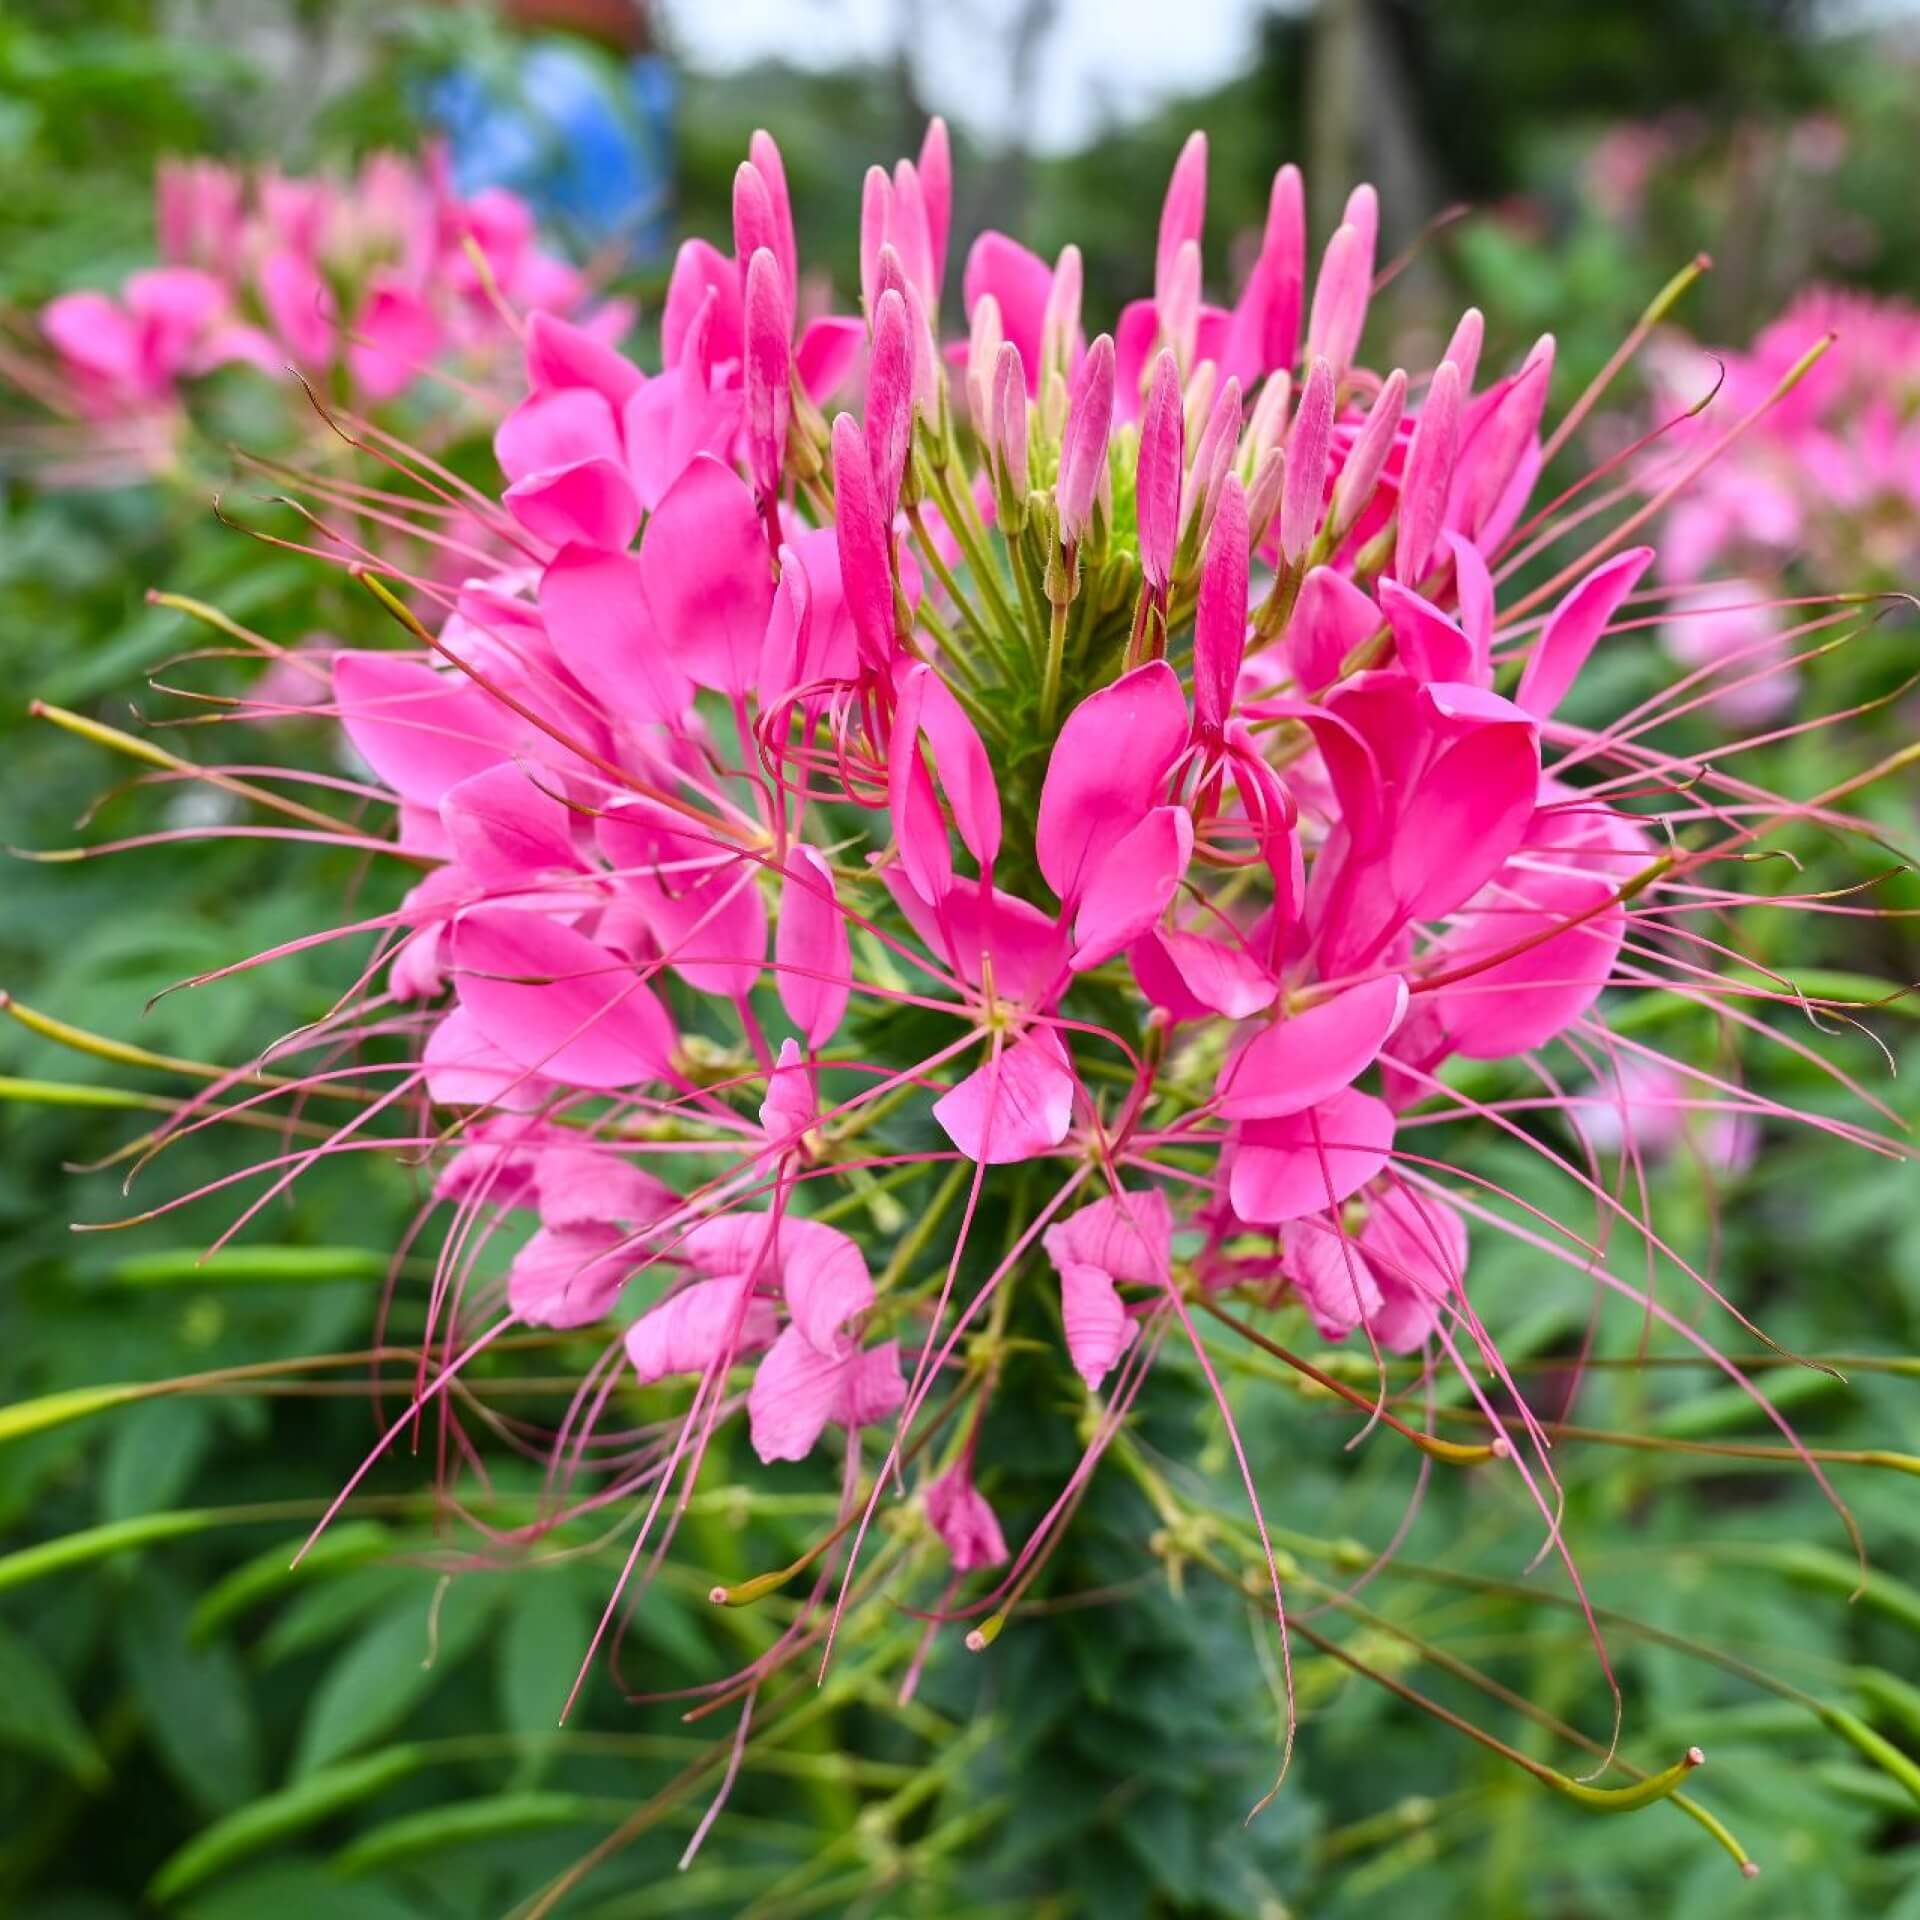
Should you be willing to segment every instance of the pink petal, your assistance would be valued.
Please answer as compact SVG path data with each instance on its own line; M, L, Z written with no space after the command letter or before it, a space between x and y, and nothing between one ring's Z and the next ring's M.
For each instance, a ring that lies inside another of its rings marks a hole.
M1344 576L1325 566L1312 569L1305 577L1287 633L1288 662L1302 690L1318 692L1337 677L1346 658L1383 625L1381 610L1371 598Z
M1279 992L1275 978L1246 943L1178 929L1162 929L1154 936L1165 959L1173 966L1187 993L1201 1006L1232 1019L1245 1018L1271 1005Z
M1378 1056L1407 1010L1407 989L1399 975L1388 975L1353 987L1309 1009L1269 1025L1227 1066L1220 1083L1219 1111L1228 1119L1271 1119L1294 1114L1321 1103L1352 1083Z
M741 1358L772 1345L777 1321L771 1302L751 1297L751 1281L743 1276L698 1281L682 1287L635 1322L625 1335L626 1354L641 1384L651 1384L672 1374L703 1373L722 1360Z
M874 1287L859 1246L849 1236L826 1224L791 1216L781 1221L778 1250L785 1298L794 1326L821 1351L837 1351L849 1321L874 1303Z
M1183 807L1158 807L1113 846L1096 870L1080 902L1074 924L1075 949L1069 965L1077 972L1094 966L1129 945L1155 923L1177 892L1193 852L1192 819Z
M617 461L620 457L620 436L616 416L601 394L585 387L532 393L507 415L494 435L495 458L511 483L537 472L597 458Z
M766 1092L758 1111L760 1125L771 1146L782 1152L791 1150L818 1121L819 1109L812 1078L798 1045L791 1037L783 1039L774 1069L767 1077Z
M423 1049L422 1059L428 1096L436 1105L496 1107L522 1113L543 1105L551 1089L538 1073L530 1073L489 1041L469 1011L457 1005L436 1024Z
M1053 271L1044 260L1002 234L988 229L976 238L968 255L963 277L963 301L969 319L981 295L992 294L1000 309L1004 337L1018 348L1030 382L1036 382L1040 367L1044 317L1053 282Z
M704 351L714 361L738 360L743 341L740 275L733 261L702 239L690 239L682 244L675 259L662 312L662 365L668 368L681 367L700 327L700 314L711 298L710 337Z
M822 406L836 394L852 372L865 345L865 329L857 319L828 316L811 322L802 332L795 354L795 370L804 390L816 406Z
M1490 898L1489 910L1473 918L1467 932L1452 936L1433 952L1449 975L1485 957L1538 942L1434 992L1439 1018L1455 1050L1469 1058L1503 1058L1545 1044L1591 1007L1612 974L1625 934L1626 910L1612 899L1615 887L1597 876L1563 874L1538 888L1547 897L1538 908L1513 910L1503 898ZM1574 925L1566 924L1583 911L1591 916Z
M883 522L890 522L898 509L901 487L911 444L913 354L906 303L903 294L893 290L880 295L874 321L873 345L869 364L865 416L865 440L877 501L877 510Z
M589 331L542 310L529 316L526 338L526 364L529 383L536 395L581 388L597 393L616 414L645 381L640 369Z
M1119 839L1136 827L1160 797L1165 781L1188 738L1187 708L1177 678L1165 662L1155 660L1088 696L1068 715L1052 751L1039 802L1035 849L1043 876L1063 903L1074 904L1099 862Z
M607 809L596 824L600 847L617 873L619 890L639 908L669 967L697 991L737 999L751 992L765 963L767 920L755 862L732 847L686 827L682 817L651 802L634 801Z
M540 915L490 906L464 914L451 931L451 951L459 1001L484 1036L517 1064L577 1087L609 1090L631 1086L669 1072L676 1037L671 1021L657 999L617 954Z
M1573 685L1600 636L1655 556L1653 547L1629 549L1596 567L1574 586L1551 615L1530 654L1515 697L1516 705L1543 718L1552 713Z
M641 507L625 469L610 459L602 457L579 461L567 466L537 471L508 487L501 498L520 524L536 537L558 547L576 543L616 551L628 548L640 523Z
M421 295L389 271L376 270L347 345L347 361L354 382L368 399L382 401L396 396L430 368L442 344L441 325Z
M1386 1167L1394 1135L1393 1113L1380 1100L1348 1087L1319 1106L1279 1118L1246 1122L1239 1130L1230 1168L1230 1194L1234 1211L1243 1219L1258 1224L1280 1224L1342 1203Z
M957 1574L1004 1563L1008 1556L1004 1536L992 1508L973 1483L965 1461L961 1459L927 1487L925 1498L928 1521L948 1551L951 1565Z
M692 686L662 641L646 595L641 561L633 554L573 543L562 548L540 577L539 605L549 638L561 662L598 699L607 718L637 722L678 721L692 700Z
M1137 1328L1126 1312L1111 1275L1097 1266L1070 1261L1058 1266L1061 1288L1063 1321L1070 1358L1090 1391L1097 1391L1104 1377L1135 1337Z
M529 1325L566 1329L586 1326L604 1317L637 1262L636 1252L617 1227L557 1229L541 1227L517 1254L508 1273L508 1301L516 1318Z
M333 656L334 697L342 725L353 746L386 784L408 799L434 809L453 785L510 757L520 723L466 676L440 673L419 661L381 653L348 651Z
M1113 1278L1141 1284L1164 1285L1169 1275L1173 1219L1165 1191L1156 1187L1104 1195L1045 1231L1042 1246L1056 1267L1074 1264L1099 1268Z
M1446 360L1436 370L1412 432L1401 480L1394 568L1398 580L1412 587L1427 570L1443 520L1453 471L1460 414L1462 385L1459 371Z
M853 1425L884 1417L904 1400L905 1383L898 1376L897 1346L892 1342L866 1353L851 1349L838 1355L824 1353L806 1340L797 1327L790 1326L780 1334L758 1368L747 1399L751 1442L762 1463L805 1458L828 1423L839 1418Z
M1037 1008L1049 1000L1060 985L1066 967L1068 950L1064 930L1055 919L1023 900L995 888L983 901L980 887L957 887L946 895L937 912L917 895L894 868L887 868L881 874L896 904L929 951L950 964L969 985L980 986L984 981L983 954L991 959L996 995L1013 1004Z
M660 1180L605 1147L559 1145L542 1150L533 1163L532 1176L543 1224L560 1228L613 1223L648 1225L667 1216L681 1205L678 1196Z
M752 689L774 592L767 544L751 492L732 470L707 454L696 456L650 518L639 556L647 600L669 652L696 683L731 695Z
M1473 679L1473 645L1464 631L1431 603L1391 578L1379 582L1380 604L1392 629L1400 662L1412 677L1421 681L1464 682Z
M311 367L325 368L333 359L337 310L332 293L311 261L295 251L281 251L269 255L259 268L259 291L271 325L288 352L297 360Z
M811 1047L820 1048L832 1037L844 1015L850 993L851 959L848 924L837 900L830 867L824 857L810 846L794 843L789 846L787 872L782 884L776 937L777 989L783 1006Z
M540 789L526 772L512 762L502 762L458 783L441 799L440 813L458 862L482 886L514 887L555 871L580 871L584 864L573 845L570 813L562 803Z
M888 774L889 815L901 866L914 891L929 905L937 905L952 886L954 869L948 831L921 749L919 721L930 671L923 667L906 676L890 744Z
M1372 1324L1382 1305L1381 1292L1357 1241L1313 1215L1289 1223L1284 1238L1287 1276L1323 1338L1337 1341L1363 1322Z
M999 852L1002 825L999 795L990 759L977 731L951 690L926 664L913 667L901 682L901 713L906 711L909 685L917 686L917 719L930 744L940 788L962 840L983 871L991 867Z
M991 1165L1016 1163L1049 1152L1065 1139L1071 1123L1075 1081L1064 1047L1051 1029L1036 1029L1013 1042L933 1103L933 1116L965 1157Z

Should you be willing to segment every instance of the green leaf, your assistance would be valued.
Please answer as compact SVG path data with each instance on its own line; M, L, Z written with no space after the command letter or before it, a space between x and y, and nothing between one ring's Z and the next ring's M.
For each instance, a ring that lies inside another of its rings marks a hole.
M109 1769L51 1665L27 1641L0 1627L0 1744L37 1754L58 1764L82 1786L97 1787L108 1778Z
M481 1635L500 1590L500 1582L464 1576L436 1587L435 1593L379 1621L340 1656L312 1696L292 1764L295 1775L309 1774L396 1727L469 1651Z
M260 1792L264 1784L258 1730L240 1661L225 1642L196 1646L189 1639L190 1600L186 1591L170 1577L150 1573L127 1597L118 1629L121 1656L156 1750L187 1793L204 1808L217 1812L232 1809Z
M497 1646L497 1685L502 1725L527 1737L528 1750L523 1779L536 1774L558 1731L559 1718L591 1641L594 1620L575 1586L563 1572L517 1580Z
M552 1828L609 1824L631 1810L631 1804L567 1792L530 1791L487 1796L404 1816L375 1828L349 1845L338 1858L338 1870L349 1875L365 1873L411 1857L470 1842L491 1840L505 1833Z
M377 1795L422 1767L427 1755L418 1747L399 1745L335 1766L322 1768L284 1789L256 1801L208 1827L163 1863L147 1889L153 1901L164 1903L280 1841L307 1830L333 1814Z
M322 1535L294 1566L293 1562L302 1542L297 1539L280 1542L228 1573L201 1597L190 1621L190 1635L197 1640L208 1638L245 1611L288 1586L302 1584L319 1576L390 1559L394 1550L392 1532L378 1521L356 1521L337 1524Z
M185 1509L149 1514L80 1531L0 1556L0 1592L44 1577L159 1542L203 1532L226 1523L228 1516L219 1509Z
M205 1457L213 1436L211 1410L205 1403L181 1399L162 1399L143 1404L114 1429L101 1475L101 1508L104 1521L119 1521L167 1508L184 1492Z
M348 1883L337 1877L332 1868L304 1860L274 1861L244 1873L192 1900L182 1911L182 1920L260 1920L261 1915L284 1915L293 1920L418 1920L423 1910L373 1882Z

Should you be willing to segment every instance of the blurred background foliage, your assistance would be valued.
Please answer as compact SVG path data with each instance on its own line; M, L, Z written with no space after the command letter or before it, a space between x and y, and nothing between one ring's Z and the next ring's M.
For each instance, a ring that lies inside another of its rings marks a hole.
M400 1458L296 1578L287 1552L375 1431L352 1369L106 1405L93 1417L17 1432L0 1411L0 1909L28 1920L118 1920L159 1903L196 1919L422 1920L510 1912L612 1834L622 1838L560 1910L601 1915L1281 1915L1672 1916L1674 1920L1920 1920L1920 1807L1910 1790L1920 1722L1920 1520L1906 1473L1835 1466L1877 1568L1858 1599L1846 1537L1804 1470L1774 1462L1566 1441L1567 1529L1597 1598L1641 1623L1608 1630L1636 1757L1709 1749L1700 1795L1764 1862L1753 1883L1670 1807L1616 1820L1588 1816L1296 1637L1302 1748L1277 1804L1242 1827L1273 1769L1278 1674L1239 1597L1148 1556L1154 1481L1241 1525L1218 1422L1175 1360L1136 1439L1137 1472L1107 1471L1048 1590L1118 1596L1017 1624L986 1659L936 1658L911 1710L892 1702L905 1615L863 1616L826 1689L750 1759L717 1835L687 1875L672 1868L713 1779L677 1784L715 1737L597 1677L564 1734L553 1723L619 1558L615 1544L445 1583L463 1538L425 1499L431 1460ZM1245 55L1212 91L1099 123L1067 153L980 139L958 113L959 236L991 223L1087 253L1089 311L1104 319L1141 286L1168 161L1192 124L1213 138L1210 263L1257 226L1274 165L1301 157L1318 209L1361 176L1382 182L1388 255L1440 222L1393 287L1372 359L1431 351L1463 301L1486 309L1492 366L1554 328L1563 401L1581 389L1671 271L1701 249L1717 263L1683 315L1701 339L1738 344L1812 278L1920 296L1920 63L1900 9L1863 21L1790 0L1554 0L1519 11L1496 0L1338 2L1246 18ZM153 162L182 151L308 170L414 142L450 72L509 89L528 49L522 24L451 6L16 0L0 19L0 303L17 312L150 258ZM118 1170L74 1173L136 1136L168 1082L0 1028L0 1393L9 1401L367 1347L386 1259L421 1197L417 1176L381 1157L326 1161L210 1265L195 1262L239 1204L231 1193L111 1235L69 1231L124 1216ZM179 483L75 494L42 489L24 456L0 480L0 838L55 848L119 770L26 714L36 695L116 723L191 713L145 682L204 636L144 597L155 586L203 599L278 639L384 644L380 615L338 572L255 544L208 510L259 488L212 451ZM388 885L345 856L230 841L0 874L0 988L64 1020L168 1054L229 1062L322 1012L349 975L323 950L140 1010L155 986L283 941ZM1704 1198L1684 1148L1650 1173L1665 1226L1784 1347L1878 1364L1771 1376L1806 1435L1837 1448L1894 1448L1914 1432L1920 1348L1920 1218L1909 1167L1770 1129L1755 1167ZM634 37L653 77L637 94L622 56L581 42L581 57L659 158L658 199L613 238L647 325L678 233L726 234L732 170L754 125L777 131L808 258L852 286L862 170L913 147L943 78L915 60L919 7L905 4L894 56L829 70L767 52L711 71L682 59L673 7ZM1349 1608L1301 1624L1537 1755L1568 1749L1419 1654L1430 1641L1605 1741L1606 1687L1554 1569L1523 1578L1539 1523L1511 1488L1438 1467L1400 1559ZM1580 1347L1589 1300L1504 1242L1475 1248L1475 1301L1556 1414L1675 1441L1769 1441L1749 1401L1694 1369L1636 1368L1638 1320L1608 1315L1574 1408L1552 1363ZM1305 1608L1395 1533L1417 1464L1383 1432L1351 1454L1346 1413L1244 1363L1234 1385ZM689 1685L767 1644L764 1620L708 1607L705 1587L781 1563L833 1507L805 1473L734 1480L722 1447L671 1567L635 1617L621 1667L636 1689ZM1907 922L1824 924L1780 909L1755 918L1760 959L1906 983L1920 971ZM1815 792L1912 733L1910 705L1756 755L1755 778ZM1033 1407L1031 1433L999 1436L1008 1531L1032 1520L1074 1457L1060 1408ZM1049 58L1058 6L981 11L976 89L1002 74L1018 125L1023 68ZM1907 1001L1875 1023L1907 1073L1855 1033L1806 1036L1911 1117L1920 1065ZM1889 627L1819 666L1807 700L1830 708L1894 694L1912 641ZM214 1179L239 1163L231 1137L185 1141L134 1205ZM1744 1067L1769 1098L1830 1109L1834 1089L1777 1045ZM102 821L125 833L188 823L195 798L162 785L114 797ZM1716 1058L1711 1023L1674 1005L1637 1010L1677 1052ZM1888 863L1806 836L1809 874L1856 885ZM1609 708L1661 684L1649 650L1610 659ZM1518 1151L1484 1143L1476 1168L1557 1205ZM1865 803L1896 849L1913 843L1910 788ZM510 1459L493 1481L501 1514L537 1493L538 1470ZM310 762L323 743L292 722L248 751ZM576 204L552 222L583 253L608 242ZM591 1349L565 1339L533 1365L567 1377ZM1800 1694L1759 1688L1723 1662L1758 1665ZM1902 878L1875 897L1911 912L1920 898ZM793 13L800 52L825 4ZM1671 1272L1662 1298L1703 1321Z

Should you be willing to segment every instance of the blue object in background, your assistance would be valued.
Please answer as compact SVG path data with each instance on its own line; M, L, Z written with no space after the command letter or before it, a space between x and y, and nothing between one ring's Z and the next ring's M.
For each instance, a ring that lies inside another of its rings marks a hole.
M671 236L674 77L668 62L656 54L637 55L623 63L572 41L552 39L526 43L508 72L460 66L434 79L427 91L427 111L447 137L455 185L463 195L491 186L508 188L527 199L546 228L585 253L620 244L636 265L663 258Z

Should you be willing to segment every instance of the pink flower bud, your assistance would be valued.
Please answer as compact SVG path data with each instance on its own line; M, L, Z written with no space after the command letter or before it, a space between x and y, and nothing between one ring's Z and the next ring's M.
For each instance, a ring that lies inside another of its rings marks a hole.
M740 269L743 291L750 262L757 251L765 250L779 267L779 242L778 225L772 200L763 176L751 162L742 162L736 169L733 186L733 222L736 258Z
M1453 363L1458 370L1462 397L1471 393L1482 346L1484 329L1483 317L1479 309L1470 307L1463 312L1442 358Z
M1115 363L1112 337L1104 333L1093 342L1071 385L1061 451L1057 495L1062 544L1075 546L1085 533L1105 470L1115 394Z
M756 248L747 266L744 312L744 370L745 427L754 482L764 501L778 498L791 410L791 357L787 292L777 258L769 246Z
M1041 332L1041 374L1043 383L1048 373L1056 370L1064 376L1070 371L1080 334L1083 281L1083 264L1079 248L1070 244L1062 250L1055 267L1044 309Z
M1169 271L1166 291L1158 306L1162 335L1183 368L1193 366L1197 343L1201 289L1201 258L1197 243L1189 241L1179 249Z
M933 292L932 253L921 186L916 168L910 160L897 162L893 178L893 200L888 239L900 255L910 283L921 291L924 300Z
M928 304L930 312L937 312L943 287L945 262L951 221L952 165L947 126L937 115L929 123L919 156L918 171L924 207L930 257L930 278Z
M1163 349L1157 356L1141 420L1136 485L1139 556L1143 576L1151 587L1164 595L1169 585L1180 529L1180 511L1185 452L1185 434L1178 370L1172 353Z
M990 404L990 445L997 485L1012 499L1023 501L1029 486L1028 407L1024 367L1017 346L1006 341L1000 346L994 371Z
M879 262L881 250L887 243L892 222L893 187L884 169L872 165L864 176L860 233L860 273L862 300L870 321L879 295Z
M1172 274L1180 250L1189 243L1198 248L1204 217L1207 181L1208 142L1204 133L1196 130L1186 140L1173 168L1162 210L1156 250L1154 298L1163 311Z
M1452 474L1461 397L1461 378L1452 360L1443 360L1433 375L1424 404L1415 422L1401 481L1394 567L1395 578L1411 587L1425 574L1440 529Z
M1291 369L1297 355L1300 323L1304 302L1306 228L1303 181L1298 168L1290 164L1277 171L1272 186L1260 260L1266 277L1266 307L1260 344L1262 365L1269 368Z
M1335 382L1332 367L1323 356L1313 361L1286 446L1287 471L1282 500L1280 544L1283 558L1289 566L1299 563L1312 541L1320 518L1330 446Z
M1264 543L1270 526L1281 501L1285 472L1285 457L1281 449L1275 447L1267 450L1257 461L1247 493L1247 506L1250 548L1257 552Z
M983 294L976 302L971 316L966 375L966 387L969 416L975 431L984 441L988 433L995 368L1004 339L1000 305L992 294Z
M1241 397L1238 379L1230 376L1219 392L1196 447L1185 510L1188 521L1197 521L1197 537L1204 543L1223 480L1230 469L1241 430Z
M749 141L749 158L762 178L772 210L774 225L773 249L789 291L798 287L797 251L790 198L782 157L772 136L763 130L756 130Z
M1360 228L1344 223L1329 241L1316 283L1310 314L1306 350L1309 359L1323 356L1336 374L1344 373L1351 363L1363 331L1371 291L1372 253Z
M852 617L856 640L863 663L871 670L885 671L895 651L894 616L889 527L878 510L867 446L852 416L842 413L833 422L831 445L835 492L835 534L844 595Z
M878 512L884 522L890 522L897 510L911 442L913 412L912 347L909 316L904 295L893 287L881 293L875 313L867 392L865 435Z
M1367 278L1370 283L1376 259L1379 217L1377 192L1371 184L1362 183L1351 190L1342 215L1342 224L1353 226L1360 237Z
M1407 380L1404 371L1396 369L1383 385L1363 426L1352 445L1335 483L1328 521L1337 540L1357 523L1371 499L1396 436L1404 408Z
M1256 470L1267 452L1283 445L1293 394L1292 375L1283 368L1269 375L1262 386L1247 426L1245 453L1251 466Z
M1249 574L1249 530L1246 500L1239 479L1230 472L1223 481L1206 546L1194 628L1194 704L1196 720L1204 728L1220 729L1231 711L1245 645Z

